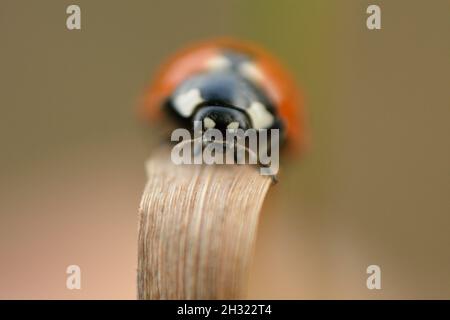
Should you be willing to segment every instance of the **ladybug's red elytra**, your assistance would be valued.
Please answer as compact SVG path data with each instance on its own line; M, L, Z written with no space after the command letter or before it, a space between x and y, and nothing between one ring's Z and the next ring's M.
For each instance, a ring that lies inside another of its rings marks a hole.
M144 106L144 115L152 119L158 118L161 108L165 108L181 120L189 122L201 121L206 128L215 128L221 130L242 128L243 129L280 129L281 137L297 147L302 147L304 140L303 115L303 101L293 79L277 60L264 50L252 44L228 39L216 39L191 46L180 52L163 65L154 81L146 94Z

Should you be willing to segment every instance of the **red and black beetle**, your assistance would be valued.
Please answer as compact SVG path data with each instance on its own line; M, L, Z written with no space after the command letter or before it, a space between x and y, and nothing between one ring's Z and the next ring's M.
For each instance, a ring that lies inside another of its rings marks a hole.
M303 145L304 140L303 115L303 103L297 87L289 74L276 59L264 50L252 44L228 39L219 39L201 43L190 47L178 53L163 66L146 94L144 112L146 116L154 119L163 107L180 119L188 122L201 121L206 128L215 128L221 130L241 128L268 129L274 128L279 129L281 138L298 147Z

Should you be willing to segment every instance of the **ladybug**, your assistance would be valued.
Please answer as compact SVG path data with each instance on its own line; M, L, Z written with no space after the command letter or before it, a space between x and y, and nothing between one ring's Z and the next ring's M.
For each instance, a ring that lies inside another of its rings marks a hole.
M223 132L228 129L279 129L282 141L286 140L296 147L302 147L304 140L302 117L303 106L301 96L293 79L277 60L264 50L252 44L228 39L218 39L194 45L181 51L163 65L146 94L143 111L145 116L151 119L157 119L162 108L174 115L176 119L191 127L195 121L200 121L206 129L215 128Z

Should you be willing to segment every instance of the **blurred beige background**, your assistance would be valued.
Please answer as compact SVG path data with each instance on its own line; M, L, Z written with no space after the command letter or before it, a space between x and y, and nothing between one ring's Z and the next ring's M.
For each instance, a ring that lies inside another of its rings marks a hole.
M24 1L0 0L0 298L135 299L137 210L145 180L143 165L156 134L136 119L136 103L158 64L168 55L189 42L219 35L230 35L259 42L280 57L300 82L306 94L313 146L305 159L284 164L279 183L271 189L263 210L248 298L450 298L449 116L450 98L450 1L212 1ZM82 12L82 31L68 31L65 26L66 7L73 3L80 5ZM367 5L378 3L382 10L382 31L368 31L365 25ZM67 291L65 268L71 264L81 265L82 273L82 291ZM382 272L382 291L366 289L366 267L372 264L380 265Z

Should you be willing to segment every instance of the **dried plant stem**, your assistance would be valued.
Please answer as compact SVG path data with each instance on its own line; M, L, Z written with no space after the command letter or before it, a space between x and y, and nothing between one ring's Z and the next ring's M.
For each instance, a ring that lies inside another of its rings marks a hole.
M265 196L272 181L269 177L260 175L256 166L236 165L188 165L176 166L170 160L168 150L163 150L147 162L148 181L144 191L139 212L138 263L138 299L234 299L243 297L249 264L253 250L259 213Z

